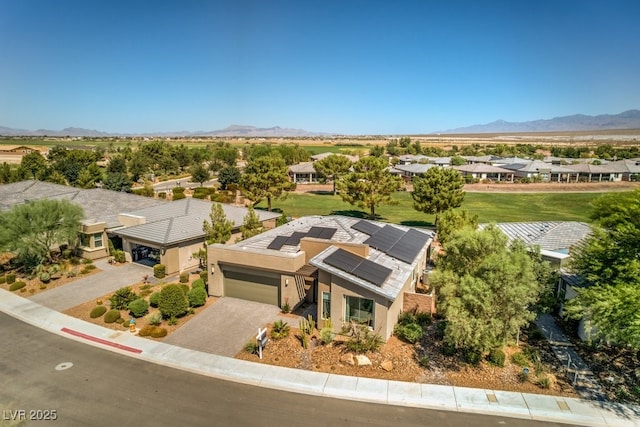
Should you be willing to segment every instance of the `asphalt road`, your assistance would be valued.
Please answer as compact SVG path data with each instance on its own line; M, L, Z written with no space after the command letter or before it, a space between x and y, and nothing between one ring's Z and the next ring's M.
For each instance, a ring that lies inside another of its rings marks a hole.
M83 344L36 328L0 312L0 426L23 425L11 419L25 417L28 425L93 426L172 425L199 426L347 426L356 425L389 426L536 426L560 425L515 419L355 402L283 392L218 380L146 362ZM57 418L50 421L32 421L33 417Z

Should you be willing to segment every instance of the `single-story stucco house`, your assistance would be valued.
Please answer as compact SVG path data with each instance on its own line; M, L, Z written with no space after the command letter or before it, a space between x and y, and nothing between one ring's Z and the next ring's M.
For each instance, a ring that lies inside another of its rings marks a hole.
M416 294L416 284L421 280L426 267L433 233L412 228L343 216L310 216L300 218L281 226L232 245L208 245L208 282L210 295L235 297L283 307L287 304L292 309L305 303L317 303L317 326L322 328L326 319L330 319L336 332L351 321L370 326L386 341L392 333L400 312L408 310L433 311L433 295Z

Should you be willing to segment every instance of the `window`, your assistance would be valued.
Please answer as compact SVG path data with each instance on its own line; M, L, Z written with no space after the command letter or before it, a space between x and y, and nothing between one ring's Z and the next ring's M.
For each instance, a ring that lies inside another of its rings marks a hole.
M345 321L348 322L353 321L357 323L372 326L374 325L374 304L373 300L350 296L345 296Z
M83 247L89 247L90 245L90 236L86 234L80 233L79 235L80 241L80 245Z
M93 235L94 243L94 248L98 248L103 247L103 234L101 233L96 233Z
M322 319L328 319L330 318L331 308L331 294L328 292L322 292Z

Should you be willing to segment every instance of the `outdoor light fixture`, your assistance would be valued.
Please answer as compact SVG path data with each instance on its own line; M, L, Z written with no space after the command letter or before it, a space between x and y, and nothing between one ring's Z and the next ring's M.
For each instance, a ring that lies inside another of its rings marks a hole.
M287 279L285 279L285 286L288 286L289 282L289 280Z
M214 265L211 265L211 274L214 274L215 273L215 269Z

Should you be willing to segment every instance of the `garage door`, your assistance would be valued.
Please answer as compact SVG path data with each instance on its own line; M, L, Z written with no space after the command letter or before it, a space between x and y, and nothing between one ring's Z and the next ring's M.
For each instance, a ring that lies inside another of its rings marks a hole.
M279 292L280 278L261 275L243 272L224 270L224 295L230 297L242 299L279 306Z

